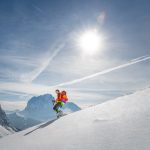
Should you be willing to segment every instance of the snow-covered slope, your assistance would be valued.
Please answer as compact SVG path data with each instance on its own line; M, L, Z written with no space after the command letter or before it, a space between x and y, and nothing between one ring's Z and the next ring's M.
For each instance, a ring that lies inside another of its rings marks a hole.
M0 138L6 136L6 135L10 135L11 134L16 132L9 127L6 128L0 125Z
M148 150L150 147L150 89L146 89L137 93L119 98L96 106L70 114L59 119L36 126L13 135L7 136L0 140L0 146L1 150L50 150L60 149L61 150Z

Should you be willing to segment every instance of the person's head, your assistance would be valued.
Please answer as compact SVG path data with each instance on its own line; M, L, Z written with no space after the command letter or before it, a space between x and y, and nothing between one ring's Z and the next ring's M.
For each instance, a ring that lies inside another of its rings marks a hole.
M65 91L60 92L64 95L68 94L65 92L67 91Z
M57 89L56 90L55 92L57 93L57 94L61 92Z

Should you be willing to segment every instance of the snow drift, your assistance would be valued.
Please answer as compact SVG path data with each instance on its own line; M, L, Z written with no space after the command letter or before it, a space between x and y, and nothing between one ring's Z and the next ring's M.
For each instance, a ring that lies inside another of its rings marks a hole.
M27 150L52 150L56 149L67 150L148 150L150 146L150 141L149 143L150 135L149 133L150 129L150 89L145 89L145 90L138 92L134 94L125 96L96 106L70 114L61 118L57 120L51 121L28 129L23 131L16 134L10 135L0 140L0 146L1 150Z

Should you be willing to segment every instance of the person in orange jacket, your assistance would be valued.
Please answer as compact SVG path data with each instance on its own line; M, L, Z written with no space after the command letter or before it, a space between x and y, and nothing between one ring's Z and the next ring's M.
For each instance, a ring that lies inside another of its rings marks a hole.
M57 96L55 100L56 103L61 101L61 93L57 88L56 92Z
M59 113L59 108L63 106L68 100L67 94L66 91L62 91L61 93L58 89L56 91L57 97L54 102L55 103L56 103L53 108L54 111L56 111L56 113Z

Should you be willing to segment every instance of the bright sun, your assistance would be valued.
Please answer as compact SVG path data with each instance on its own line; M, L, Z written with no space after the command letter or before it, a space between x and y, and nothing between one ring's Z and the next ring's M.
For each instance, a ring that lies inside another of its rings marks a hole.
M88 31L87 31L80 36L79 39L79 45L83 51L84 52L88 54L94 54L99 50L101 43L102 42L100 37L97 31L95 30L90 30Z

